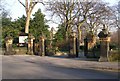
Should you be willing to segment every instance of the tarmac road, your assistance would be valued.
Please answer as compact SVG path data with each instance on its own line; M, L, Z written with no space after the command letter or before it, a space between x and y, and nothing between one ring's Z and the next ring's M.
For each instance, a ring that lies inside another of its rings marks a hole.
M18 55L13 55L15 56L2 56L2 78L5 79L118 79L118 73L116 72L101 70L97 70L93 69L85 68L85 66L82 66L82 64L83 62L79 60L75 60L62 58L48 57L32 56L26 55L22 56ZM87 65L86 66L87 68Z

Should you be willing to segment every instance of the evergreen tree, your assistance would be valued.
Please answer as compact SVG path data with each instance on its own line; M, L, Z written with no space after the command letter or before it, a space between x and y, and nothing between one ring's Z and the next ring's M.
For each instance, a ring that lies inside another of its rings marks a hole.
M37 12L34 13L36 14L33 14L33 18L30 23L30 33L33 34L36 39L39 39L39 36L42 35L43 35L47 38L49 38L49 29L48 31L49 26L47 24L46 26L45 20L45 16L42 12L41 14L41 10L39 8Z
M18 30L19 30L19 34L23 32L24 32L25 28L25 26L24 28L25 24L26 18L24 14L22 17L17 19L17 20L13 22L14 24L14 28Z
M65 37L65 28L63 24L62 24L58 26L58 30L56 34L55 35L55 39L59 42L60 42L64 41Z
M60 51L68 51L68 42L64 40L66 40L66 31L64 25L65 24L61 24L58 26L58 30L56 34L55 35L56 45Z

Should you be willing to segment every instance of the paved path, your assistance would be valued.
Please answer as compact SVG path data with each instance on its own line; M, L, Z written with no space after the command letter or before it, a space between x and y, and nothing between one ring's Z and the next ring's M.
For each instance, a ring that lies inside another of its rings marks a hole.
M14 55L16 56L2 56L2 72L3 70L2 77L4 79L116 79L118 78L118 74L117 72L107 71L95 70L91 68L89 68L96 64L96 62L83 61L71 59L61 58L49 57L31 56L26 55L22 56ZM99 63L97 64L101 64L103 63ZM114 66L114 63L113 64ZM109 67L109 64L108 65Z

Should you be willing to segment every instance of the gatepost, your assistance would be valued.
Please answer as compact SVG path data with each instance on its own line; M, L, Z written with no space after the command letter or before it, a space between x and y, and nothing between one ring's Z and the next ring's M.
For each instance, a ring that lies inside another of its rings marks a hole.
M100 42L100 56L99 61L102 62L108 61L109 51L109 46L110 38L110 34L105 27L104 25L104 27L100 33L98 35Z
M12 46L13 42L13 38L11 36L7 36L5 39L5 47L6 45L5 53L3 54L7 55L11 55L15 54L15 50L14 52Z
M45 37L44 36L40 36L40 40L39 45L40 43L40 48L39 55L41 56L45 56Z
M76 43L77 45L76 41L77 43L76 39L77 41L76 37L76 33L74 32L73 31L69 38L69 53L68 57L77 57L78 56L77 53L77 48Z
M38 55L39 51L39 44L37 40L34 40L33 43L33 51L35 55Z
M28 47L27 54L33 55L33 40L35 39L33 35L31 34L29 34L28 37Z
M87 57L94 57L95 56L93 52L94 50L93 49L96 44L96 37L93 32L94 31L89 31L87 34L85 39L84 40L84 55Z

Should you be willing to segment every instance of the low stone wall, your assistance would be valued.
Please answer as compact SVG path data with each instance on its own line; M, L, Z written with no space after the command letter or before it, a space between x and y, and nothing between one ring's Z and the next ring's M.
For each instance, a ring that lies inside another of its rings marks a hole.
M15 51L15 55L25 55L27 51L27 47L16 47L18 48L13 48L13 51ZM5 52L5 48L1 48L0 51L0 56L2 54L3 56Z
M108 61L109 60L111 62L116 61L120 62L120 53L119 55L120 51L116 50L112 50L114 51L109 51Z
M3 56L5 52L5 48L1 48L1 53Z
M0 55L2 55L2 48L0 48Z
M16 55L25 55L27 52L27 47L20 47L16 48L13 48L13 49L16 53Z

